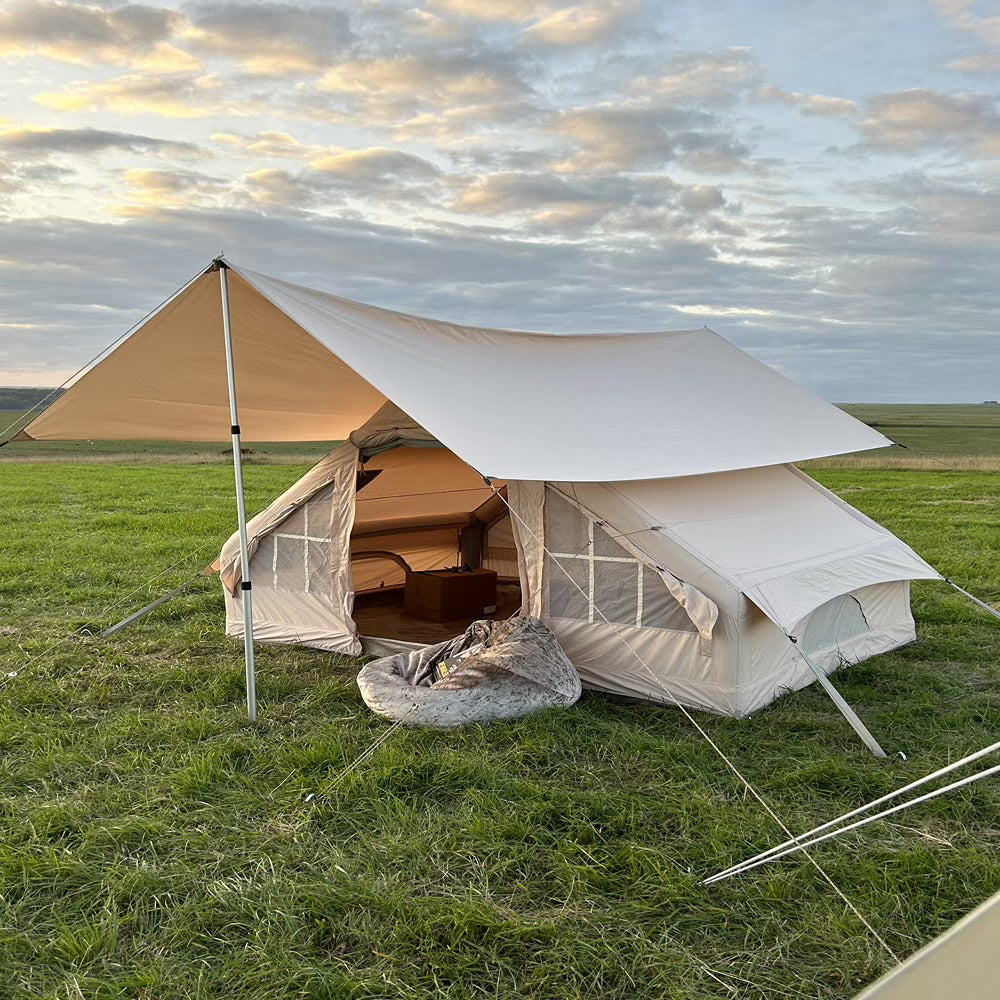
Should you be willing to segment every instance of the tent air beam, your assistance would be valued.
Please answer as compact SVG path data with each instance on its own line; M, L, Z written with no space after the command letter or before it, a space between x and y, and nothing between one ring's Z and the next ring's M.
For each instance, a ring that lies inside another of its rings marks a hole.
M790 641L837 707L872 754L883 759L888 756L857 714L831 682L826 674L801 647L796 637L788 635Z
M240 586L243 611L247 711L250 722L256 721L257 713L253 635L252 590L242 467L241 442L236 392L232 337L227 278L228 266L220 256L213 263L213 269L218 269L220 280L223 327L225 344L236 496L240 544L242 580Z

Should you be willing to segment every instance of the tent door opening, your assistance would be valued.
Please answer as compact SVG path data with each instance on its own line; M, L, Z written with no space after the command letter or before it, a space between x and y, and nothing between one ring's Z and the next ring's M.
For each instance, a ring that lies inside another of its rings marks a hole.
M521 608L521 587L516 548L506 506L476 471L446 448L422 445L400 445L364 460L355 500L355 521L351 536L351 566L355 596L352 615L361 637L430 644L462 633L474 619L489 618L503 620Z

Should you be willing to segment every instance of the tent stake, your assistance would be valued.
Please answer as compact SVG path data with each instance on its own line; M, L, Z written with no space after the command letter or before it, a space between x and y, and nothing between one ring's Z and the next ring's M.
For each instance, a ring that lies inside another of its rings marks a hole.
M832 700L873 755L882 758L886 758L887 754L873 736L853 709L834 686L825 673L802 649L795 637L788 636L797 651L812 671Z
M220 258L214 262L219 271L231 419L231 428L242 570L241 590L244 625L244 635L247 711L249 720L253 723L257 718L257 710L253 637L252 590L250 575L240 437L235 380L232 339L227 280L228 265Z

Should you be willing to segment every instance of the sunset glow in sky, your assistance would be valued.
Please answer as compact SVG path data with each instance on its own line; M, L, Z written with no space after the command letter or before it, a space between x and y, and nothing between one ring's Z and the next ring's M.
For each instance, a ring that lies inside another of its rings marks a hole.
M430 0L407 2L122 4L17 0L0 4L0 384L55 385L222 251L249 268L383 306L480 325L565 331L691 328L705 324L825 397L845 401L973 401L1000 397L1000 107L1000 8L991 0L906 0L647 2L636 0Z

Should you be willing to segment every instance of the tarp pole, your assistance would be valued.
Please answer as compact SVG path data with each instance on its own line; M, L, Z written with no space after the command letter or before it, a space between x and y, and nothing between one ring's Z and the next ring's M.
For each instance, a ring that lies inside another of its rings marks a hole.
M241 588L244 630L247 711L250 722L256 721L257 714L253 634L252 597L242 467L240 432L237 404L230 314L227 281L228 265L220 258L215 261L219 271L231 419L231 428L241 559Z
M794 636L787 636L799 654L809 667L832 700L873 755L884 759L888 756L853 709L834 686L825 673L803 650Z

